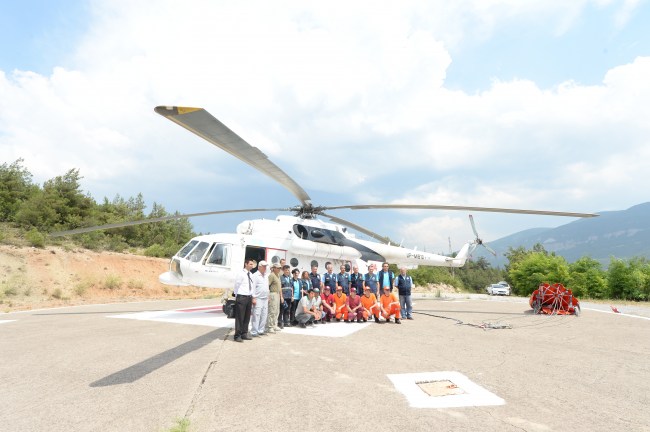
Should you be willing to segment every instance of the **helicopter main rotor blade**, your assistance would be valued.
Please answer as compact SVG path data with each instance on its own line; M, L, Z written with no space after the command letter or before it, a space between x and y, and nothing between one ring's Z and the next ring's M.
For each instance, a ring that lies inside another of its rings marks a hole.
M320 213L321 215L326 217L335 222L347 226L365 234L385 244L389 243L389 239L359 225L340 218L323 213Z
M207 212L176 215L133 221L128 221L76 229L51 233L49 235L52 237L56 237L91 232L101 230L109 229L159 222L179 219L184 218L203 216L221 214L252 212L275 211L289 211L292 209L286 208L273 208L271 209L247 209L227 210Z
M311 206L311 199L304 189L276 165L261 151L244 140L204 109L199 108L157 106L155 112L178 124L258 170L275 180L287 189L306 207Z
M518 214L549 215L554 216L579 217L581 218L596 217L600 215L592 213L581 213L539 210L501 208L464 206L438 205L400 204L373 204L371 205L356 205L334 206L326 206L322 207L323 210L344 209L360 210L365 209L425 209L448 210L463 210L483 212L509 213Z

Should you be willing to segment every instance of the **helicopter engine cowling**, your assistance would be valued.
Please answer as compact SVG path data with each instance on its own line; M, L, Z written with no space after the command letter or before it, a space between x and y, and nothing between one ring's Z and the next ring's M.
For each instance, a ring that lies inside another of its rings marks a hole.
M348 260L354 260L361 257L361 253L357 250L348 246L340 246L315 242L302 239L296 238L291 241L291 250L296 254L333 259Z

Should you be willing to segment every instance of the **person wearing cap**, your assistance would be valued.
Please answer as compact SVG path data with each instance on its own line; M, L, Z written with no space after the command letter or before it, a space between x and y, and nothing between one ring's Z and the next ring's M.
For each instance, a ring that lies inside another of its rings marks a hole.
M281 268L280 264L274 263L271 267L271 272L268 278L269 287L268 316L265 331L272 334L281 329L277 326L278 317L280 312L281 294L281 282L279 277Z
M324 286L323 291L320 295L322 308L322 323L330 322L333 317L335 317L336 311L333 295L330 290L330 286Z
M380 308L375 295L372 292L369 286L364 287L364 294L361 298L361 303L363 311L363 316L364 322L368 320L372 314L376 323L380 323L379 316L380 312Z
M311 325L315 321L320 318L320 314L314 307L314 300L317 295L318 297L321 291L317 288L310 289L306 295L302 297L298 305L295 316L296 320L301 328L305 328L307 325Z
M251 324L251 336L255 337L265 335L265 328L267 323L269 290L269 275L267 271L268 263L264 260L259 262L258 266L258 270L254 275L253 280L254 284L252 298L253 306Z
M391 316L394 316L396 324L401 324L400 317L400 307L399 300L395 294L396 293L391 293L391 288L388 286L383 287L383 292L380 298L380 304L381 314L387 322L391 322Z
M340 272L336 275L337 277L337 286L343 287L342 288L342 290L344 294L349 295L350 281L350 276L346 271L346 266L341 264L340 268Z
M337 286L336 292L332 297L334 302L335 310L335 317L338 322L342 320L347 321L348 319L348 313L346 305L347 297L343 292L342 286Z
M345 322L353 322L355 321L360 322L364 321L363 308L361 304L361 300L360 296L356 295L356 288L351 286L350 290L350 294L347 298L346 304L346 308L348 313L348 320Z
M395 285L398 289L401 310L405 316L405 318L409 320L413 320L412 314L412 310L411 289L414 285L413 281L411 277L407 275L406 267L402 266L400 269L400 274L395 280Z

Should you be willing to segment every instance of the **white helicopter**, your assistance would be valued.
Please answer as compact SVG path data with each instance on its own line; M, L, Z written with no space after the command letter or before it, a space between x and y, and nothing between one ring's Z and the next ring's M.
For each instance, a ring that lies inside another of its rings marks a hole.
M420 265L454 267L462 267L477 245L482 245L492 252L479 238L471 215L470 220L476 239L465 244L454 257L428 253L390 244L388 239L363 227L324 212L339 209L430 209L550 215L574 217L594 217L598 214L515 209L459 206L395 204L373 205L314 206L308 194L291 178L272 162L258 149L250 145L204 109L187 107L159 106L154 109L157 113L178 124L267 175L289 190L299 200L300 205L288 208L262 209L256 208L228 210L179 215L91 227L53 233L53 237L174 219L219 214L270 211L293 212L295 216L281 215L274 220L257 219L244 221L237 226L236 233L210 234L193 238L171 258L169 270L158 277L163 284L182 286L198 286L212 288L232 288L236 272L242 269L246 259L276 263L283 259L292 267L308 270L315 265L323 269L326 262L331 262L336 269L340 265L356 265L363 274L369 265L386 262L413 267ZM377 241L358 239L348 228L364 233ZM335 222L330 224L316 217L321 216Z

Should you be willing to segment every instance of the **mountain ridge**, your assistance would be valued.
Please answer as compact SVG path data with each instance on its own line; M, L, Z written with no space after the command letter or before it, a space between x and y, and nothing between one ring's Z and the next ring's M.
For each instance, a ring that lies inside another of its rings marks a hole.
M504 255L510 247L515 248L522 246L528 249L539 243L548 251L564 257L571 263L584 256L589 256L605 265L609 263L611 256L625 260L634 257L643 257L650 258L650 202L645 202L620 211L604 211L599 213L600 217L580 219L555 228L533 228L515 233L487 243L499 254L496 258L485 251L480 249L474 252L474 257L484 257L494 266L503 266L508 262Z

